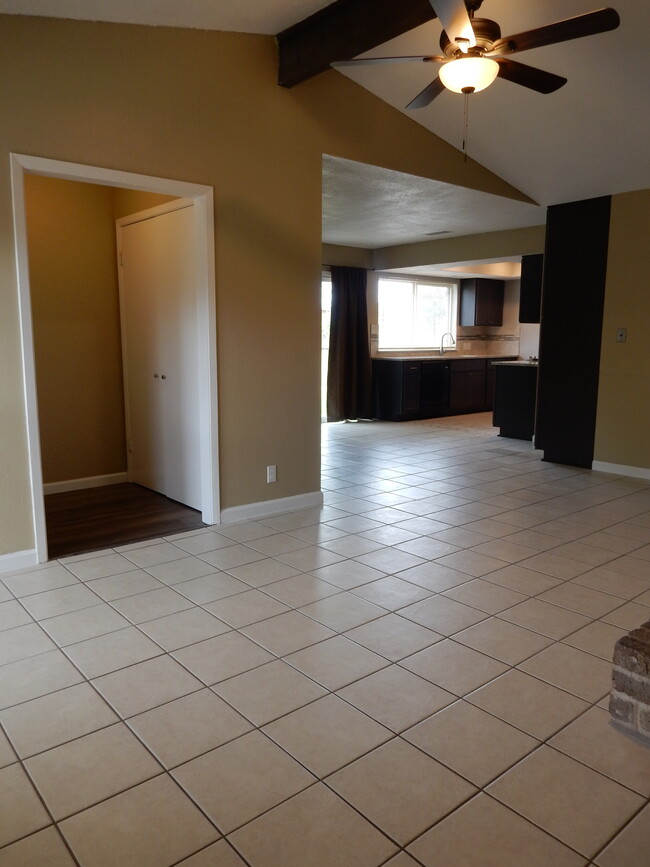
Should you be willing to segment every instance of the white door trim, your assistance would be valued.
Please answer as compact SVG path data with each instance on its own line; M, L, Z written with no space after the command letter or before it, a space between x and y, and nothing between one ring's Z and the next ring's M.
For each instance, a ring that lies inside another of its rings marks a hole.
M199 350L200 356L199 373L202 484L202 517L206 524L220 523L219 480L215 274L213 188L208 186L13 153L10 157L21 338L21 344L33 523L37 562L44 562L48 559L35 371L24 189L25 173L188 198L193 200L197 229L197 267L199 294Z

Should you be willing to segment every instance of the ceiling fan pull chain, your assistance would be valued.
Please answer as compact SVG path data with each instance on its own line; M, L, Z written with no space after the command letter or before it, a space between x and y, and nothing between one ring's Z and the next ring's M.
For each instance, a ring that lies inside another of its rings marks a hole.
M464 157L464 161L467 162L467 153L468 131L469 107L469 93L464 93L464 120L463 141L462 146Z

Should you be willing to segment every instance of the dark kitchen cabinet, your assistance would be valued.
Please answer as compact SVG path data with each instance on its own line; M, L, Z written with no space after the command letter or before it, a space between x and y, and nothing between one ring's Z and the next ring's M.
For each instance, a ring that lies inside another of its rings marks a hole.
M492 410L494 405L495 387L495 368L491 360L487 360L486 379L486 410Z
M374 416L383 419L397 421L436 417L447 414L449 401L449 363L443 360L373 359L373 370Z
M521 265L519 323L540 323L543 267L544 254L523 255Z
M420 361L376 359L373 362L373 376L374 416L386 420L400 421L417 418L420 411L421 365Z
M461 279L460 285L459 326L502 326L503 318L504 285L503 281L483 278Z
M434 360L436 361L421 361L420 418L429 418L447 414L449 403L449 392L450 362Z
M493 425L500 428L499 436L528 440L532 440L535 425L536 394L538 365L518 362L510 364L497 364L496 369L496 381L493 417Z
M402 382L402 414L413 417L418 416L420 409L421 369L421 362L407 363L403 365Z
M386 358L373 360L373 416L380 419L398 421L433 418L456 414L487 411L492 408L492 398L494 387L494 371L489 358L463 358L451 360L441 357L433 359Z
M486 410L486 359L468 359L463 360L452 361L450 365L450 391L449 408L451 413L476 412Z

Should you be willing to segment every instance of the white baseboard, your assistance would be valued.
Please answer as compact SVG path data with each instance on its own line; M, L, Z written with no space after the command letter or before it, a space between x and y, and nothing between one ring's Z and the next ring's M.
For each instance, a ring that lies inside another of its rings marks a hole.
M630 466L600 461L593 461L592 466L592 470L605 473L609 473L636 478L650 480L650 468Z
M229 524L247 520L253 520L278 514L287 513L309 508L320 508L323 504L323 496L321 490L310 493L227 508L221 511L221 524Z
M0 555L0 574L3 574L38 565L38 559L36 550L32 549Z
M73 479L43 484L43 490L45 495L112 485L123 483L128 481L127 472L102 475Z

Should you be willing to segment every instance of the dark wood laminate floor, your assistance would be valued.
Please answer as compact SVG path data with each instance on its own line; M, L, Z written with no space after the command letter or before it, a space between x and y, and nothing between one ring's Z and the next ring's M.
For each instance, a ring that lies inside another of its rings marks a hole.
M110 486L46 495L45 505L49 558L53 559L74 554L142 541L147 539L196 529L206 526L201 520L201 513L155 492L135 484L126 483Z

